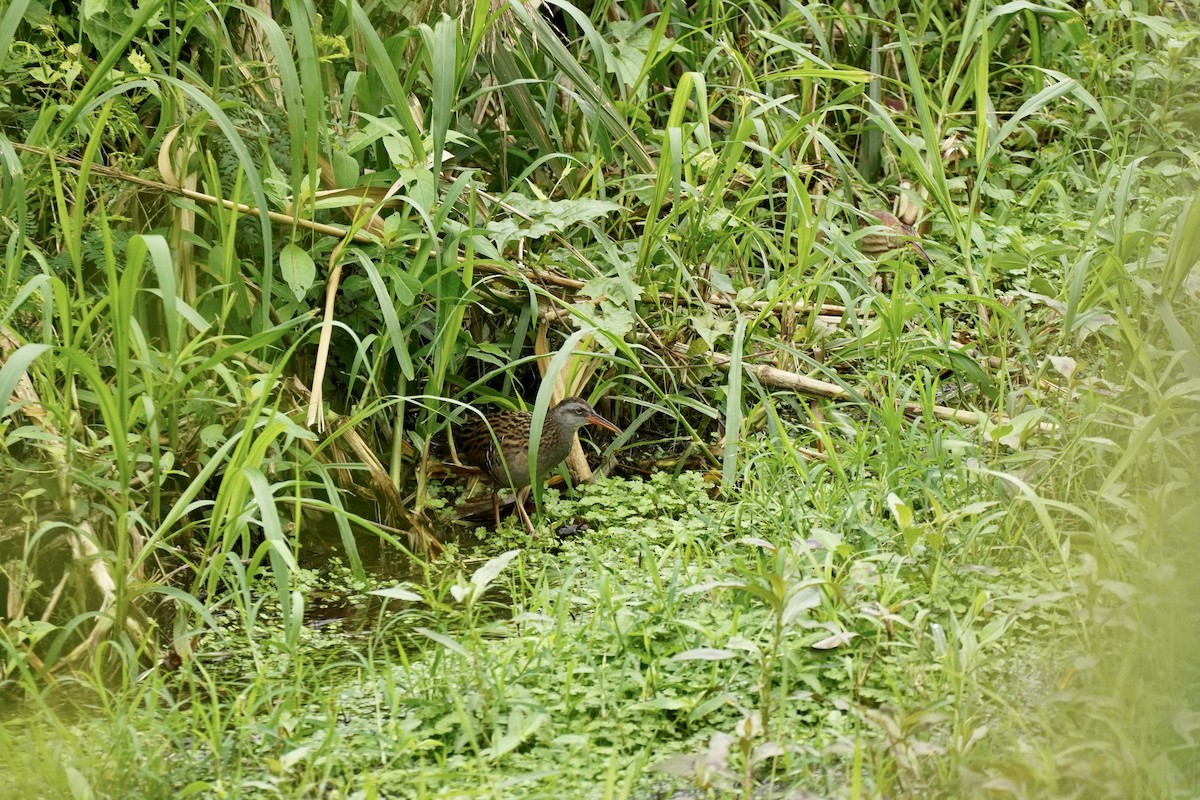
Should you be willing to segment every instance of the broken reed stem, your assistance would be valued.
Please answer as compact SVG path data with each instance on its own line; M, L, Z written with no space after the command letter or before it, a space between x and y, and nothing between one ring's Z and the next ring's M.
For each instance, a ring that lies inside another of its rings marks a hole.
M831 399L850 398L850 393L841 386L767 365L747 364L743 362L744 368L756 377L766 386L792 390L806 395ZM936 418L968 425L975 425L985 422L996 424L1007 424L1012 421L1004 414L992 415L935 405L929 409ZM728 369L732 360L729 356L709 351L698 356L723 369ZM906 403L903 408L906 415L916 417L923 415L927 408L920 403ZM1044 432L1050 432L1055 428L1046 422L1038 426Z

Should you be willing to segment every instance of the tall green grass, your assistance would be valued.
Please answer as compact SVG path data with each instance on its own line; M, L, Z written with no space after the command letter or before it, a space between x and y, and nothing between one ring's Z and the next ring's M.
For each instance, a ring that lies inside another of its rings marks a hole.
M1197 164L1190 154L1197 25L1173 4L1109 7L1027 3L864 7L624 3L428 7L296 2L280 7L12 3L0 14L1 460L0 568L5 594L0 692L14 715L0 729L16 791L121 796L319 794L636 797L685 784L747 798L803 789L838 796L1170 796L1195 786L1193 644L1162 620L1187 619L1191 448L1195 446ZM467 403L528 405L542 425L559 377L608 404L627 434L603 450L649 483L602 483L571 503L539 489L534 500L549 519L589 518L579 542L527 542L502 528L477 552L456 545L438 513L448 498L431 465L432 443ZM329 541L343 552L346 585L367 588L369 539L420 563L430 530L450 547L342 643L308 627L326 587L303 566ZM912 210L932 265L904 248L877 260L858 251L873 209ZM825 381L820 399L796 392L797 377ZM978 414L950 423L943 405Z

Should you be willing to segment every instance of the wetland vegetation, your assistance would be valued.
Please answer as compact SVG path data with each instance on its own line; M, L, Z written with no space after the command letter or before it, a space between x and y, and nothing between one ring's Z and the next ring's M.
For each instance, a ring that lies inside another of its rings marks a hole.
M0 795L33 798L779 798L1184 798L1200 794L1200 470L1200 94L1200 13L1188 0L832 3L591 2L435 4L397 1L6 0L0 16ZM482 409L532 409L535 431L565 396L581 395L621 432L588 430L557 481L532 486L533 536L513 517L492 528L490 503L454 463L452 428Z

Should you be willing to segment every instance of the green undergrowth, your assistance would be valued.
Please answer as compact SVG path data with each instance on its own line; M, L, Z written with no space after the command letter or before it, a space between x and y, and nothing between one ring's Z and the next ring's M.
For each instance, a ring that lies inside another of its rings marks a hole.
M945 798L1187 798L1200 794L1200 664L1196 453L1200 453L1200 103L1200 29L1193 6L1171 0L924 3L484 3L218 2L11 0L0 9L0 784L0 796L94 798ZM538 538L511 522L436 541L457 497L434 447L466 407L550 409L557 389L586 396L625 433L585 439L586 455L628 477L536 494Z
M1011 504L1000 483L972 469L966 445L942 449L943 459L914 464L906 500L866 463L846 464L843 478L818 463L785 467L776 443L766 435L747 442L742 498L735 502L715 499L703 473L657 474L647 480L602 479L568 499L548 491L543 520L574 520L582 529L554 539L546 524L535 541L509 523L480 549L452 549L423 576L398 583L376 575L364 586L315 575L305 594L342 593L357 611L341 622L305 628L297 647L289 647L268 589L249 603L257 612L247 648L238 614L228 616L229 632L202 635L182 668L155 668L117 694L70 691L74 712L57 725L4 726L6 774L28 796L88 785L107 797L727 797L872 796L888 785L908 796L972 797L1028 748L1054 748L1054 726L1073 704L1063 696L1090 679L1075 675L1088 655L1080 614L1094 603L1075 563L1034 559L1018 538L1027 511Z

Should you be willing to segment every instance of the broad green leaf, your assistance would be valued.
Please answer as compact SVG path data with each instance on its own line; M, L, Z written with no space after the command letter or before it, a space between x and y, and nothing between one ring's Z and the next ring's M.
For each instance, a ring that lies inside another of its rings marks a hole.
M389 599L393 599L411 602L420 602L423 598L418 594L407 589L403 588L404 584L397 584L396 586L368 591L367 594L381 597Z
M315 281L316 275L316 267L314 261L309 253L295 243L289 243L282 248L279 257L280 267L282 276L298 301L302 300Z
M476 595L481 594L499 575L510 562L520 554L520 549L513 549L489 560L472 575L471 582L476 588Z
M451 637L431 630L423 627L416 627L415 631L440 644L449 650L463 657L469 657L468 651L461 645Z
M0 420L9 415L13 409L12 402L12 396L17 384L28 368L37 358L50 349L49 345L41 344L27 344L19 348L8 358L0 369Z

